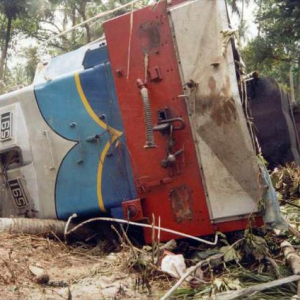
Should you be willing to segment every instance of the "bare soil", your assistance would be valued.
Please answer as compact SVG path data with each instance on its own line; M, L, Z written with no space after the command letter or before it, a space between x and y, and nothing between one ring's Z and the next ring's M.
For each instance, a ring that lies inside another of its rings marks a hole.
M165 281L162 283L153 281L150 285L150 289L141 283L139 272L135 272L126 266L128 259L129 252L123 251L116 253L104 254L100 246L92 248L85 245L69 246L58 240L54 240L35 236L0 234L0 265L1 269L0 274L0 299L11 300L19 299L26 300L39 300L66 299L70 300L81 299L86 300L109 299L158 299L172 284ZM43 273L44 278L32 272L33 267L38 267Z

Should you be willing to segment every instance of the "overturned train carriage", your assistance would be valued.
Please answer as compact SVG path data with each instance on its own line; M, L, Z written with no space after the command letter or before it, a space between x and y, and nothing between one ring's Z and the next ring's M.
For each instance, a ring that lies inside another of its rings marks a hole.
M259 167L240 97L233 54L234 46L231 40L226 44L223 32L229 29L225 0L198 0L194 1L163 1L149 7L115 18L104 23L105 40L87 46L55 58L39 67L33 85L1 97L0 104L1 126L0 156L1 162L1 216L21 216L42 218L65 219L75 213L81 218L109 215L134 221L151 223L153 216L161 218L161 226L195 235L208 235L218 230L226 232L245 228L249 214L257 212L257 205L262 193L259 181ZM175 237L170 233L162 233L162 241ZM145 231L146 241L150 239L149 232Z

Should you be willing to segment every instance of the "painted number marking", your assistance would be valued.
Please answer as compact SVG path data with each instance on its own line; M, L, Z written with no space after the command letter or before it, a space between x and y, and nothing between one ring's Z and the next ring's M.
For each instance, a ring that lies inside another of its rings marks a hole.
M25 194L21 183L19 180L20 179L11 179L13 180L8 180L8 184L15 204L18 208L22 208L28 206L29 204L29 202Z
M1 114L1 128L0 141L2 142L8 140L10 140L12 137L12 113L10 112L5 113Z

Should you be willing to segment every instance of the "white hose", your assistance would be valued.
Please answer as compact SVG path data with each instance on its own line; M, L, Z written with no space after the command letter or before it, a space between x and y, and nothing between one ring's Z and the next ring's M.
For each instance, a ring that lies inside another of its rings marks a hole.
M68 230L67 235L75 231L84 225L95 221L104 221L122 223L140 227L149 228L151 229L154 228L158 230L170 233L179 236L187 238L203 243L210 245L216 245L218 241L218 234L215 234L214 241L215 242L211 242L191 235L165 228L158 226L147 224L133 222L122 219L118 219L105 217L98 217L96 218L90 219L83 222L73 228L69 231ZM71 216L74 217L74 215Z
M102 12L80 23L60 33L52 36L42 44L47 44L54 39L64 35L71 31L75 30L75 29L84 25L88 23L97 19L102 18L113 13L123 9L129 6L132 6L137 2L142 0L134 0L132 1L127 3L123 5L117 7L111 10Z

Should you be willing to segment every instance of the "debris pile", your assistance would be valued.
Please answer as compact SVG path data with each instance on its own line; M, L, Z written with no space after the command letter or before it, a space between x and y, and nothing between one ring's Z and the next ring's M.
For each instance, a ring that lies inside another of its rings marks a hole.
M300 199L300 167L295 163L291 163L277 168L275 168L271 175L272 182L277 191L278 199L282 201L294 201Z
M300 229L298 224L300 224L300 188L300 167L295 163L291 163L277 168L275 168L271 175L272 182L277 192L277 197L281 204L281 211L285 217L288 223L292 224L298 230Z
M82 292L87 299L179 299L220 298L219 293L229 292L229 300L234 291L241 292L244 288L256 286L262 283L267 283L293 275L293 269L285 263L284 256L279 245L288 238L284 235L278 236L274 233L265 229L255 229L250 226L246 231L227 235L219 233L219 241L217 246L210 246L185 240L177 241L171 241L165 244L155 243L141 247L133 244L124 230L117 231L121 246L114 252L107 254L105 241L101 241L97 244L76 243L69 245L59 239L53 240L48 238L30 235L1 234L1 243L0 247L1 261L0 290L5 299L82 299ZM291 282L249 295L253 299L271 299L276 296L283 295L287 298L297 294L297 282ZM287 255L297 256L297 247Z
M152 245L140 245L131 239L129 224L119 224L103 221L94 228L105 228L104 232L111 232L99 238L88 238L83 242L69 240L65 227L65 236L52 235L52 239L41 235L32 235L1 233L0 256L1 273L0 278L0 289L2 297L9 300L20 299L82 299L84 293L84 300L95 299L237 299L292 299L298 299L300 292L300 274L299 239L291 234L291 230L284 232L276 232L265 227L253 228L254 216L249 218L248 228L244 231L225 234L218 232L218 241L215 246L213 241L208 245L199 241L187 238L160 243L160 227L152 225ZM295 230L299 230L300 168L293 164L273 170L272 179L280 198L282 211L289 223ZM86 225L79 225L77 230L83 230ZM75 225L68 224L71 228Z

